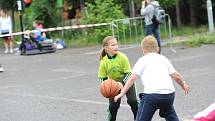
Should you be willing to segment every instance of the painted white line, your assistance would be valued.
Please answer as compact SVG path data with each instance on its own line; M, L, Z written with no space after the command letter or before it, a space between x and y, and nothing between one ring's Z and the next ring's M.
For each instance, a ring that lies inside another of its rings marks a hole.
M61 80L72 79L70 78L75 78L83 76L92 75L93 74L93 75L97 73L90 73L91 74L87 73L89 74L83 73L85 74L80 74L72 76L63 77L61 78L56 78L43 81L40 81L31 83L21 84L9 86L1 86L0 89L5 89L18 87L23 86L31 85L36 84L40 84L44 83L57 81Z
M185 78L189 77L190 78L199 77L203 77L207 75L211 75L215 73L214 72L210 72L206 71L207 72L201 71L203 72L189 74L182 74L185 76L187 77Z
M208 56L211 56L208 54L209 55L205 54L207 55L200 55L192 56L188 56L176 59L169 59L172 61L182 61L189 60L193 59L200 58Z
M140 47L136 45L133 45L129 47L125 47L119 48L119 50L123 50L135 48ZM91 52L84 53L81 55L88 55L97 54L101 52L102 51L93 51Z
M90 100L75 99L67 98L55 97L47 96L39 95L25 94L7 93L0 92L0 93L10 95L19 96L26 97L41 98L55 100L65 101L77 103L84 103L88 104L101 105L107 105L108 107L109 103L96 101ZM120 107L124 107L127 108L130 106L123 104L121 104Z

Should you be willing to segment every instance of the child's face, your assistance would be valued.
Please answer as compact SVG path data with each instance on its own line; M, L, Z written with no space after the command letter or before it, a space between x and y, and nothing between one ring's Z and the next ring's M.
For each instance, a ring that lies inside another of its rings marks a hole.
M107 42L108 45L106 46L105 47L106 52L110 55L114 55L117 54L118 50L118 43L116 39L113 39Z
M150 0L145 0L145 1L147 4L150 3Z
M1 16L5 16L5 14L3 10L1 10L0 13Z

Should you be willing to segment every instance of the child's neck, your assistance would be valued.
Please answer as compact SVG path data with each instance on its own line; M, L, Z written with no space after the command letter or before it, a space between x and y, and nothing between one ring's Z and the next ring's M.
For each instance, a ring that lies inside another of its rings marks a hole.
M109 59L113 59L117 57L115 56L118 54L111 55L113 54L107 54L107 56Z

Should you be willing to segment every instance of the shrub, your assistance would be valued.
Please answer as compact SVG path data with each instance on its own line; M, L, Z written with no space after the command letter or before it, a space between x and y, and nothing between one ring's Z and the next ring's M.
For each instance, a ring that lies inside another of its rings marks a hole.
M84 16L83 20L82 20L84 24L88 24L105 23L109 23L113 20L116 19L120 19L125 18L125 16L122 11L121 7L115 4L114 4L113 0L95 0L95 3L88 3L86 4L87 8L87 12L85 18ZM105 36L113 34L110 27L99 27L98 29L96 28L87 30L88 35L93 35L93 40L102 40Z

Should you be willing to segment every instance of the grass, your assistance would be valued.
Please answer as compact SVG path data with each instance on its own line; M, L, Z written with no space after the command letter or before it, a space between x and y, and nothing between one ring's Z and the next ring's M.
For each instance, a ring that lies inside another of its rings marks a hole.
M183 42L183 44L184 44L190 47L194 47L201 46L203 44L215 44L215 34L213 33L204 33L206 34L201 34L197 35L197 34L194 36L188 38L188 40Z
M196 47L200 46L204 44L215 44L215 34L213 33L208 33L208 28L205 26L193 27L185 26L184 26L179 29L180 28L174 28L172 29L173 33L173 39L174 43L172 44L176 45L181 44L185 45L189 47Z
M187 35L185 36L189 35L192 35L198 33L203 33L207 32L207 27L205 26L191 27L193 26L183 26L179 28L173 27L172 32L173 36L182 36Z

